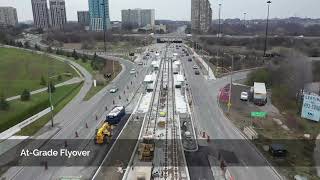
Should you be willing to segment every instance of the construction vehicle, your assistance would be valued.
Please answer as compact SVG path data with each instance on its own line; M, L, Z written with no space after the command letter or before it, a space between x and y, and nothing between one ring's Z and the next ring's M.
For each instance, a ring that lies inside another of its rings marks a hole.
M142 141L139 145L138 151L139 153L139 160L144 161L152 161L154 153L154 140L152 135L150 136L144 136Z
M104 122L102 126L98 129L96 130L96 134L94 140L95 144L103 144L107 142L108 138L111 138L112 136L112 124L111 126L108 122Z

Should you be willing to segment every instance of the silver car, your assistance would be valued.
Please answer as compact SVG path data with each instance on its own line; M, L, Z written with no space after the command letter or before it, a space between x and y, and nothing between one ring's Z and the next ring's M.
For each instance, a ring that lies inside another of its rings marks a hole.
M116 93L118 90L118 88L116 87L114 87L110 89L109 92L112 93Z

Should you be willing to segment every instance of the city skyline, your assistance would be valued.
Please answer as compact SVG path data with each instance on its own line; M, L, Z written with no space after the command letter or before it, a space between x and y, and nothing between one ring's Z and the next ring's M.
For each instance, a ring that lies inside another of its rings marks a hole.
M177 0L173 1L167 0L160 1L140 0L132 1L134 0L110 0L110 17L112 21L116 21L121 20L121 10L124 9L135 8L156 9L156 19L181 20L190 21L191 17L191 2L184 0ZM247 19L264 19L266 16L266 4L265 0L245 0L241 2L232 2L229 0L210 0L213 11L213 19L217 19L218 8L218 4L222 2L222 18L243 18L243 13L247 12ZM296 16L301 17L320 18L317 8L317 0L309 0L308 3L296 0L284 0L280 1L272 1L271 10L270 18L283 18ZM32 14L31 4L30 0L1 0L0 6L11 6L17 9L18 17L19 21L21 22L33 19ZM77 21L77 11L88 10L88 0L66 0L67 21ZM172 6L167 6L169 2ZM289 3L291 8L287 8Z

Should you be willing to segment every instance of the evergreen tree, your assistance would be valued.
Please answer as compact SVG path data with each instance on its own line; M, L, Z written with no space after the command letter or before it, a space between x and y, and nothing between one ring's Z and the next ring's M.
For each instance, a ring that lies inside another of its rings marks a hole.
M29 47L30 49L30 45L29 41L27 41L24 43L24 47L28 49Z
M79 58L79 57L75 49L74 48L72 55L72 57L76 60L80 59Z
M31 96L30 92L26 89L25 88L21 95L21 101L29 101Z
M8 102L3 95L0 95L0 110L3 111L7 111L9 108L10 107Z
M47 83L46 82L45 78L42 76L41 75L40 85L45 86L46 86Z
M53 51L51 46L50 45L47 49L47 52L52 53Z
M62 76L60 75L58 75L57 79L58 81L62 81Z
M34 49L40 51L41 50L38 44L35 44L34 48L36 48Z

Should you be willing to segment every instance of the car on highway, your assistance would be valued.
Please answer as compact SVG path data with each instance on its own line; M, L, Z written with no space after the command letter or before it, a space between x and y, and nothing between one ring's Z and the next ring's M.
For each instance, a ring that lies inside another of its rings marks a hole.
M143 65L143 62L138 62L138 65Z
M199 70L195 70L195 75L200 75L200 71Z
M249 100L248 99L248 92L242 92L241 91L240 100L245 101Z
M199 66L195 65L194 64L193 69L198 69L198 67Z
M136 70L135 69L131 69L130 72L130 74L136 74Z
M190 62L192 62L192 59L190 58L187 60Z
M118 89L117 87L113 87L108 91L111 93L115 93L119 90Z

